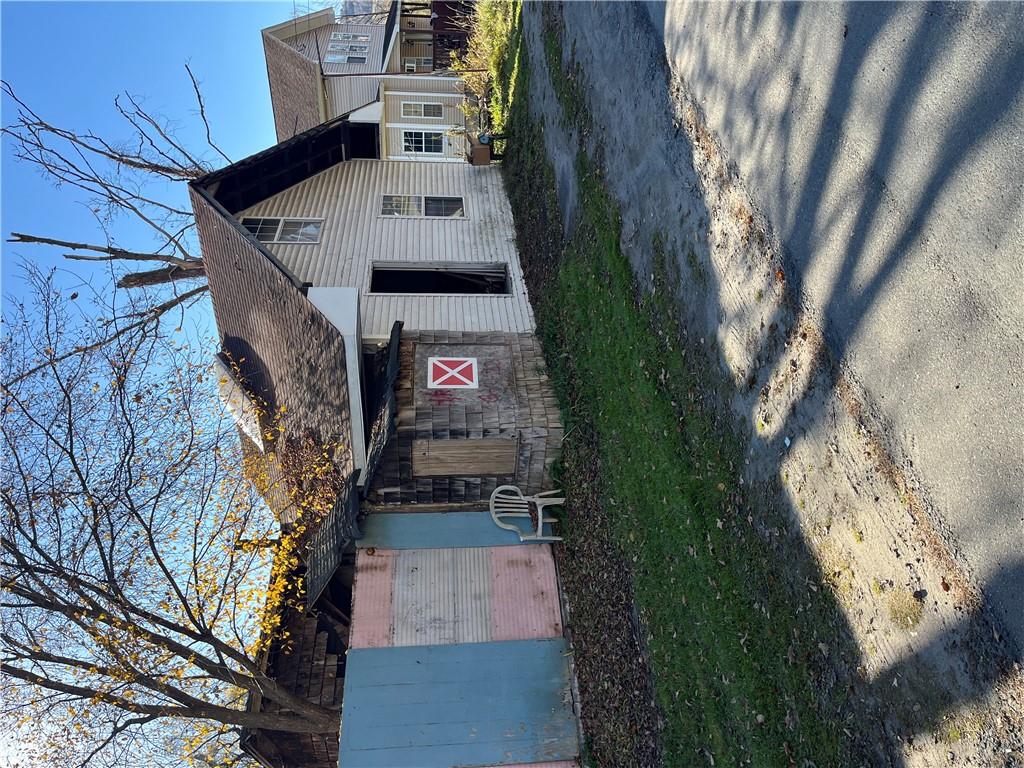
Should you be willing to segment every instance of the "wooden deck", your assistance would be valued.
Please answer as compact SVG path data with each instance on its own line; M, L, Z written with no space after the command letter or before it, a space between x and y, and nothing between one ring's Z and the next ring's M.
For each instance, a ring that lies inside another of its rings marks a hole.
M562 636L561 610L553 554L548 544L520 543L516 534L496 527L486 512L379 513L370 516L356 559L351 636L344 687L339 765L343 768L430 768L518 766L576 767L579 749L572 695L570 653Z

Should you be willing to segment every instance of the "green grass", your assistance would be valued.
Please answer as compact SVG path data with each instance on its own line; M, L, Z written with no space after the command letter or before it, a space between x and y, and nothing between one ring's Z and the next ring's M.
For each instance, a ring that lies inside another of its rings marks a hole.
M640 293L628 262L620 250L620 216L597 167L583 152L576 159L580 202L575 232L563 243L553 175L539 128L530 118L525 87L529 67L525 51L509 49L518 83L506 120L513 138L505 163L506 181L549 370L561 403L567 432L563 467L595 467L601 510L632 568L633 590L644 628L657 703L663 715L662 750L666 765L803 765L809 759L818 767L851 764L852 743L843 729L845 687L830 671L857 657L854 649L838 639L842 618L800 537L788 535L783 515L749 497L738 484L744 441L723 403L727 386L702 348L690 348L680 336L669 285L681 278L659 242L652 243L656 272L653 292ZM584 128L591 120L585 109L582 71L571 61L568 80L561 55L559 30L545 10L545 57L567 118ZM595 762L605 765L622 764L622 758L593 751ZM564 478L571 508L574 479ZM608 723L607 728L629 728L629 723Z

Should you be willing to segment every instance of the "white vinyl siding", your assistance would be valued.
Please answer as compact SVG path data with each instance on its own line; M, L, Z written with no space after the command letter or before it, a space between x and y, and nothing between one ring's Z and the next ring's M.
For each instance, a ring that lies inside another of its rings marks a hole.
M359 288L363 337L370 339L387 338L394 320L404 320L407 330L434 330L526 332L534 330L534 320L517 254L512 216L498 167L473 167L467 164L368 160L354 160L337 165L236 215L240 217L299 217L324 220L320 244L274 244L267 247L298 280L318 287L345 286ZM482 263L508 263L510 295L445 296L368 294L372 263L398 260L406 262ZM465 218L381 216L383 196L463 198Z
M354 74L380 71L384 52L384 24L327 24L314 30L301 33L289 39L288 43L314 62L322 61L325 74ZM354 46L358 46L358 50L350 50ZM332 46L345 46L339 49Z
M367 105L377 99L379 84L374 78L364 77L332 77L326 79L327 92L330 118L335 118Z

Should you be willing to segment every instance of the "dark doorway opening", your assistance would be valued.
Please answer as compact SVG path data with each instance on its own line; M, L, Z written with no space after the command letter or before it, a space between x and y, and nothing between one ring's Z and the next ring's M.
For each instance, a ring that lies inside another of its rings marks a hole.
M379 159L379 131L376 123L349 123L349 131L350 147L352 154L352 158L369 159Z
M468 264L462 263L440 264L436 263L408 264L375 264L372 272L370 293L429 294L510 294L510 289L506 264Z

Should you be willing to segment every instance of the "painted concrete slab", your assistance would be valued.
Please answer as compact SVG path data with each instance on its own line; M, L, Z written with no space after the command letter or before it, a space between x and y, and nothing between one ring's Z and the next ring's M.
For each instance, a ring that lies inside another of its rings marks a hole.
M349 642L351 648L362 648L379 647L391 645L391 627L394 562L395 550L378 550L370 554L365 550L356 550L356 569L352 597L352 617Z
M566 644L563 638L416 647L353 649L348 653L339 762L340 768L451 768L455 766L496 766L576 760L579 752L575 719L571 703L569 662Z
M537 547L532 545L515 548L492 548L490 553L492 640L510 640L535 637L553 637L562 635L561 611L554 560L550 546Z
M465 548L430 550L363 550L357 552L350 648L445 644L560 637L563 631L554 560L549 546L522 545L518 547Z
M382 513L372 514L367 517L364 528L364 537L356 542L360 549L431 549L502 546L514 546L522 543L515 532L499 528L493 521L487 511L471 512L424 513Z

